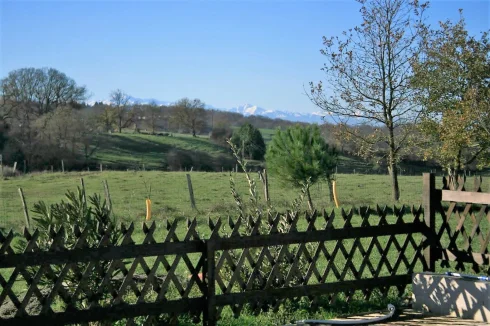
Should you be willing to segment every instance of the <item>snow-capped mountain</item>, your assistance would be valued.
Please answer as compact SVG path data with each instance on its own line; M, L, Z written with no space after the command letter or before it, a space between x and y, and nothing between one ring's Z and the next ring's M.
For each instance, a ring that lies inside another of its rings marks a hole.
M246 104L231 108L218 108L211 105L206 105L206 109L211 109L236 113L246 116L261 116L273 119L281 119L296 122L315 123L320 124L324 122L322 119L323 115L322 112L304 113L293 112L268 109L263 108L256 105ZM163 101L151 98L146 99L142 98L130 97L129 102L131 104L139 103L140 104L147 104L154 103L160 106L165 105L165 106L173 104L175 102ZM110 100L103 100L103 104L110 104ZM87 103L92 106L96 101L91 101Z
M225 111L243 114L245 116L262 116L267 117L273 119L280 119L297 122L316 123L323 123L322 116L323 116L321 112L303 113L284 111L268 109L263 108L256 105L249 104L245 104L240 106L229 109L224 109Z

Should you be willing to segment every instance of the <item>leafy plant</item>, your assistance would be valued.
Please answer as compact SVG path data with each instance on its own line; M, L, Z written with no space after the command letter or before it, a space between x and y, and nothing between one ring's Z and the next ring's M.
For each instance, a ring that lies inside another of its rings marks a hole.
M105 201L97 194L88 197L88 203L84 190L78 186L77 192L67 191L66 200L48 206L44 201L40 201L34 205L32 212L37 215L33 218L34 226L40 233L36 243L40 251L65 250L72 250L80 246L91 248L95 248L101 245L116 245L122 237L122 230L116 226L116 219L107 207ZM100 261L96 267L92 265L92 270L88 271L90 263L76 263L63 278L64 297L73 292L79 286L82 273L89 276L85 284L85 291L80 291L80 296L72 299L79 305L84 306L89 302L100 300L104 301L110 292L100 288L100 284L109 271L110 261ZM56 284L65 266L61 265L50 265L47 272L43 273L39 285L44 289L50 289ZM26 269L32 278L40 271L40 266L33 266ZM23 252L28 250L26 240L21 239L16 248ZM63 232L61 241L54 242L59 232ZM111 273L114 277L121 270L116 267Z

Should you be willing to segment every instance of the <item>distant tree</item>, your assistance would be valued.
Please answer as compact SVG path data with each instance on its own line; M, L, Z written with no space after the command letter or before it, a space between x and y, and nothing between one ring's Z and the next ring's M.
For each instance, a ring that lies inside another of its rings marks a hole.
M0 151L3 150L4 147L8 140L8 125L5 123L1 121L0 122Z
M324 67L326 82L310 83L311 92L309 94L311 101L332 117L342 126L345 136L356 140L365 148L364 153L369 153L371 149L381 142L388 144L386 154L392 181L392 194L394 200L398 200L400 195L398 182L397 167L401 154L413 134L411 128L418 120L420 113L419 105L413 101L417 92L409 86L412 73L411 61L421 51L419 44L427 32L423 24L423 14L428 4L409 0L358 0L362 4L361 15L363 21L361 25L343 33L343 37L322 38L325 48L321 50L327 61ZM365 136L347 127L353 120L357 124L364 121L384 128L377 129L375 133Z
M97 129L97 122L96 124L97 117L90 113L82 110L74 112L74 116L77 122L74 129L75 134L74 137L77 143L77 147L83 156L86 165L89 161L95 154L100 147L100 135Z
M40 139L45 143L64 151L68 151L75 152L76 139L75 134L75 129L78 123L77 119L75 117L74 110L69 106L58 107L58 108L51 112L42 116L37 122L37 126L39 130Z
M87 97L87 89L83 86L78 86L75 81L67 76L63 73L53 68L44 68L40 69L32 68L22 68L10 72L7 77L0 80L0 95L3 99L3 104L8 104L10 108L14 108L17 104L29 104L32 110L35 110L37 114L44 114L60 106L68 105L84 101Z
M136 102L131 105L129 109L132 115L132 122L134 126L134 132L136 133L140 133L140 131L144 124L144 105L143 105L138 102Z
M263 160L265 155L266 149L265 143L261 132L250 123L246 123L239 128L240 129L234 131L232 136L231 141L239 150L242 154L242 157L255 160Z
M152 102L144 108L143 112L144 114L146 127L150 129L151 134L155 134L156 129L158 125L159 121L163 120L163 112L162 108L158 106L155 102Z
M102 104L94 105L95 116L96 115L97 116L96 123L98 125L100 129L107 133L113 130L113 128L116 124L116 119L115 110L112 106L100 103Z
M135 116L134 115L134 111L130 109L129 104L130 106L130 96L123 91L118 89L111 92L110 97L111 105L113 106L115 119L118 132L121 133L123 128L129 127L134 121Z
M461 11L460 21L456 23L448 21L440 23L440 29L431 31L425 50L414 64L415 75L411 82L414 87L422 90L419 102L424 109L422 122L420 128L426 141L424 148L424 158L433 159L446 168L451 176L456 176L471 163L478 162L480 166L486 166L490 161L489 149L490 144L490 40L488 31L483 33L479 39L469 35L466 29L466 24Z
M283 131L279 129L276 131L269 145L265 156L267 169L273 175L277 175L280 180L295 187L301 188L308 185L308 180L312 185L319 180L324 179L331 183L337 163L338 154L335 148L329 146L321 135L319 127L315 125L306 127L298 126L290 127ZM308 186L306 193L310 210L314 209Z
M198 99L191 100L187 98L183 98L175 103L174 120L186 128L191 131L193 137L196 137L196 133L202 129L206 126L206 120L205 103Z

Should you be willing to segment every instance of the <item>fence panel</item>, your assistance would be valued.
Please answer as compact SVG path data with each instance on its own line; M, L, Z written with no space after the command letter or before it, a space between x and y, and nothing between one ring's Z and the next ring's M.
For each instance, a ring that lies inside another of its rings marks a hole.
M47 243L38 230L32 233L25 231L22 253L14 244L14 233L0 234L0 306L10 306L10 313L0 315L2 325L32 322L46 324L83 323L100 320L124 320L129 325L136 323L145 325L175 322L179 314L189 314L206 325L215 325L224 309L229 309L238 316L246 304L256 313L270 309L277 310L285 299L307 297L314 306L324 300L335 300L339 294L348 300L360 296L367 301L376 293L384 297L392 292L402 297L413 273L427 269L423 254L422 234L428 230L422 220L422 208L382 208L341 211L340 217L326 212L301 215L288 213L235 219L209 221L210 234L207 240L200 239L196 220L188 221L185 231L178 229L178 222L167 223L164 230L157 229L156 224L143 225L143 239L135 242L134 224L122 229L122 237L114 242L112 229L98 230L96 246L87 230L80 230L75 226L69 240L65 230L51 231Z
M279 215L258 219L248 218L229 221L230 232L223 236L216 235L213 239L213 248L217 251L216 266L216 303L219 315L225 306L230 308L237 317L247 303L255 313L270 309L277 310L282 302L287 298L309 297L313 304L318 303L322 296L330 295L329 300L334 300L336 294L341 293L349 300L359 293L367 301L376 290L385 297L393 287L398 295L402 296L407 285L411 283L412 272L426 270L421 233L427 229L421 220L422 210L413 208L408 217L404 208L394 210L391 222L387 219L388 211L379 207L375 210L366 209L357 211L359 215L355 215L353 210L341 213L341 219L336 219L335 213L304 215L304 222L299 215ZM220 219L213 227L213 230L221 229L222 223ZM297 230L299 224L307 225L301 231Z
M432 185L430 192L435 199L435 205L440 216L434 228L436 239L437 254L434 261L439 260L442 268L452 268L463 271L469 268L476 273L480 273L483 266L490 266L490 258L488 247L490 240L490 194L481 192L482 178L474 177L473 191L467 191L465 187L466 178L461 177L456 180L449 178L443 178L443 189L437 189Z
M65 230L51 231L49 250L42 250L40 244L40 234L37 230L32 234L25 230L24 238L26 242L23 253L15 253L12 241L14 237L12 231L5 236L0 233L0 282L2 290L0 294L0 306L5 310L8 305L8 316L2 316L1 325L24 324L28 322L55 325L86 322L110 319L114 320L125 319L129 325L138 320L144 324L154 324L160 322L170 322L182 313L193 313L199 319L204 306L207 287L201 275L205 261L205 245L198 237L195 220L190 223L184 238L180 240L176 234L177 222L167 225L163 241L157 242L155 235L156 224L152 223L149 227L145 224L143 228L144 238L141 243L135 244L133 238L134 224L122 230L122 239L115 245L111 244L112 229L100 230L97 247L89 247L87 240L90 235L87 231L75 230L76 238L73 246L68 247L65 243Z

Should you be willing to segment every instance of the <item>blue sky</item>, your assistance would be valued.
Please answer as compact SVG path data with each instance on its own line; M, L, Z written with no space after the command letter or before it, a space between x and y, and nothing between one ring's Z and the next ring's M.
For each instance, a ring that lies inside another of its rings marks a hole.
M196 1L10 1L0 0L0 78L4 77L12 70L25 67L53 67L75 79L77 83L87 86L94 100L107 99L111 90L119 88L136 97L174 101L183 97L198 98L215 107L228 108L248 103L271 109L301 112L319 111L304 95L303 85L308 86L308 82L322 79L323 56L318 52L322 47L322 36L334 36L360 23L359 4L353 0L330 1L326 0L306 1L297 0L261 1ZM439 20L458 19L458 8L463 8L469 31L474 34L489 28L490 1L436 1L430 2L429 21L434 24Z

